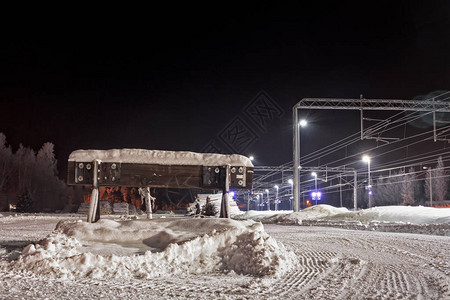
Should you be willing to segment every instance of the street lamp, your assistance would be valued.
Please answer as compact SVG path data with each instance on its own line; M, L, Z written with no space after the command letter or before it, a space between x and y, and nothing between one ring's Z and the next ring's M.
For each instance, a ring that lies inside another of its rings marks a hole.
M279 187L280 186L276 185L274 187L276 190L275 205L275 209L277 212L278 208L278 193Z
M315 179L315 191L317 194L317 174L316 172L312 172L311 174ZM317 197L316 199L316 206L317 204Z
M300 127L304 127L307 125L307 121L303 119L298 122L298 116L297 107L294 107L293 110L294 130L293 139L293 163L294 161L293 170L294 179L293 202L293 209L296 213L299 209L300 180L299 172L300 164Z
M254 160L254 156L252 155L250 155L249 158L252 162Z
M312 172L311 174L315 179L315 189L317 192L317 176L318 176L316 172Z
M432 167L430 167L424 166L423 169L428 170L429 174L429 178L430 194L430 207L433 207L432 202Z
M265 189L265 191L267 194L267 209L270 210L270 205L269 190L267 189Z
M369 204L369 208L371 208L371 199L372 193L371 186L372 188L371 184L370 169L370 165L371 159L368 155L364 155L362 159L362 160L368 164L368 194Z

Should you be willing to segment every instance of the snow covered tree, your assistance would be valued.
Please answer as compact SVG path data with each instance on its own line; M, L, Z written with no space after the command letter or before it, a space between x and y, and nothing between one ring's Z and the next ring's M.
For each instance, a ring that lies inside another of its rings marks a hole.
M430 190L431 188L433 202L443 202L446 196L448 183L448 179L445 171L443 162L442 157L439 157L437 165L434 169L430 167L427 172L425 182L424 181L425 198L430 202Z
M0 192L4 191L4 187L8 182L10 178L13 171L13 158L12 151L10 146L6 147L6 136L2 133L0 133Z
M54 153L54 144L46 142L43 145L36 155L36 164L34 181L37 183L37 187L32 195L35 202L35 207L39 210L47 210L62 209L69 195L69 191L66 185L56 176L57 174L56 161Z
M446 195L447 191L448 178L446 177L446 173L444 168L444 164L442 158L443 157L439 157L437 166L435 170L435 183L434 181L435 186L433 186L434 190L436 194L436 200L442 204L445 200Z
M38 166L41 170L42 171L52 175L52 176L56 175L57 170L56 168L56 164L57 162L55 158L54 151L54 145L48 142L43 144L42 148L37 152L36 158Z
M401 203L402 196L401 193L401 186L402 176L395 172L389 176L385 177L381 177L377 180L377 184L374 188L374 194L373 198L374 200L374 205L380 206L393 205Z
M62 209L68 200L70 192L65 183L56 176L56 160L53 152L54 146L52 143L45 143L36 155L31 148L20 145L18 150L14 154L14 170L12 179L14 188L20 197L28 193L33 202L33 210L37 211L41 211L45 209L51 210Z
M20 143L19 149L15 152L14 157L15 184L17 190L22 194L27 190L32 196L36 188L36 184L34 180L35 176L36 162L36 156L34 151L30 148L26 148Z
M390 198L389 193L387 186L387 178L380 176L376 181L376 183L373 188L374 196L373 206L382 206L387 204Z
M70 190L63 181L57 177L56 159L54 153L54 145L51 143L45 143L37 154L29 147L24 147L21 143L18 150L13 154L10 146L6 146L6 138L4 134L0 132L0 193L5 191L11 194L15 195L17 201L19 201L22 211L31 211L31 204L33 210L39 211L45 208L51 210L62 209L69 198Z
M19 197L16 206L16 211L21 212L28 212L32 211L33 203L32 197L28 191L26 189Z
M414 172L414 168L411 167L409 170L409 173L404 174L402 183L401 184L401 195L403 200L402 205L413 205L415 204L415 200L416 182L416 177Z
M205 205L202 206L202 215L209 216L218 216L219 214L219 210L217 206L207 197Z

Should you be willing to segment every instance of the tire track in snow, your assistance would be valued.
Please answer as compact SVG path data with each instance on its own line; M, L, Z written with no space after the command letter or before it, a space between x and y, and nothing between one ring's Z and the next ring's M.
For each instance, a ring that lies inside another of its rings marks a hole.
M407 234L345 230L330 228L270 225L264 225L270 235L296 253L295 268L291 271L278 278L272 277L257 278L248 276L218 273L198 275L194 274L150 279L101 279L81 278L69 281L10 273L0 273L0 296L17 295L22 298L31 299L75 299L98 298L109 299L113 298L140 299L335 299L443 299L450 298L450 237L444 237Z
M348 299L374 298L385 299L436 299L448 293L448 270L449 255L442 252L448 252L450 241L447 237L426 237L408 234L353 232L332 230L328 231L321 228L299 228L297 238L301 244L306 243L310 248L327 249L336 256L338 267L329 264L330 271L324 271L318 286L303 284L306 291L300 290L294 293L298 299L329 297L333 298ZM271 232L269 225L269 233L278 240L291 247L296 244L288 236L277 238L277 232ZM436 244L436 239L443 243Z

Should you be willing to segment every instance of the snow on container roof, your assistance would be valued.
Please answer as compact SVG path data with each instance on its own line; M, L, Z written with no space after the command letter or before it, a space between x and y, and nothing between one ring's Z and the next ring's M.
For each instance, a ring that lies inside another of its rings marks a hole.
M112 149L110 150L77 150L72 152L69 157L69 161L86 162L98 159L104 162L136 163L147 164L170 165L193 165L212 166L227 165L253 167L253 165L249 158L236 154L229 155L206 153L199 153L184 151L167 151L157 150L135 149Z

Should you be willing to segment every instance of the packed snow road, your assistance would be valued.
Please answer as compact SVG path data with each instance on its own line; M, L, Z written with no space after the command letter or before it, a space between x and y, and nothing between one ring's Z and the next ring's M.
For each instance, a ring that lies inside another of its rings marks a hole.
M300 261L297 270L276 281L266 289L268 296L278 295L282 298L305 299L445 299L450 296L449 290L450 278L450 238L446 237L411 234L344 230L331 228L266 225L266 231L276 239L280 241L289 249L294 250ZM264 287L259 290L264 294Z
M450 299L450 237L429 235L349 230L325 227L265 225L265 230L277 241L295 253L294 268L278 277L265 276L259 277L231 273L216 272L212 274L190 274L171 276L162 276L149 279L115 277L111 278L97 279L86 276L68 280L40 275L39 272L19 273L1 267L0 299L84 299L88 298L165 299L415 299ZM45 237L56 225L59 219L21 218L3 222L0 232L0 251L11 251L12 246L22 247L26 243L19 241L17 237L30 241L36 241ZM14 230L16 238L12 239ZM2 255L4 261L8 256Z

